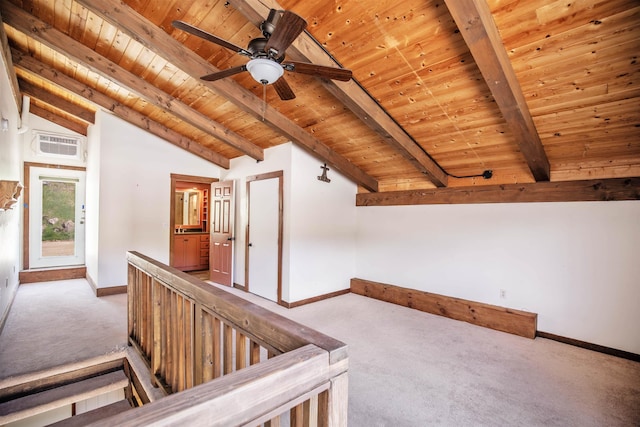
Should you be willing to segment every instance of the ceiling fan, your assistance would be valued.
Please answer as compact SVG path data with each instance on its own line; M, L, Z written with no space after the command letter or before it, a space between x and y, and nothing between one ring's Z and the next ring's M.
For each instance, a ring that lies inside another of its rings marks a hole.
M282 100L295 99L295 94L283 76L284 70L329 79L344 81L350 80L352 76L351 70L294 61L285 61L285 51L304 30L307 25L305 20L293 12L271 9L267 19L261 23L260 27L263 37L256 38L250 41L246 49L240 47L183 21L176 20L171 23L174 27L214 43L250 58L247 64L220 71L201 77L202 80L214 81L246 71L260 84L265 85L273 84L276 91Z

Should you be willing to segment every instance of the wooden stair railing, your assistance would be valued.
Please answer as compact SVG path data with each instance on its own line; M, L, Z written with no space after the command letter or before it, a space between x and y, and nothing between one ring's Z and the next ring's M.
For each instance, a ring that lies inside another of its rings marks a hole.
M87 399L105 394L112 391L122 390L129 386L129 381L123 371L121 370L99 375L76 382L9 400L0 404L0 425L4 425L31 417ZM125 402L130 408L129 403Z
M198 386L92 424L93 427L123 425L130 427L154 425L178 425L220 427L243 425L255 426L264 424L271 426L280 425L280 414L287 413L290 426L347 426L347 359L331 365L325 351L313 345L308 345L277 357Z
M146 420L157 417L156 411L164 413L165 405L172 405L171 413L182 422L193 422L192 414L198 413L198 420L207 419L202 425L231 425L219 420L252 421L261 419L271 425L277 425L281 414L289 417L292 425L346 425L348 349L344 343L301 325L191 276L136 252L128 252L128 325L129 341L148 362L153 379L168 393L174 393L170 404L166 398L134 411ZM135 425L136 415L127 414L127 424ZM232 409L229 399L235 403L241 395L239 408ZM200 391L196 394L189 389L197 386ZM220 405L221 411L213 411L214 405Z

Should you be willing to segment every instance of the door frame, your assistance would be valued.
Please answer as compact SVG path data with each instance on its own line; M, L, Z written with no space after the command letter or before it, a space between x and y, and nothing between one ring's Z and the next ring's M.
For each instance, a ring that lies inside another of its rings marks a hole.
M250 292L249 273L250 257L249 253L250 233L250 182L269 179L278 179L278 227L277 286L277 304L287 307L287 305L282 298L282 270L283 248L283 170L271 172L246 177L247 220L245 246L245 282L244 291Z
M23 201L24 205L23 214L23 270L30 270L30 231L29 227L30 223L29 219L30 195L31 190L30 175L32 167L62 170L82 171L86 173L86 168L84 167L57 165L59 164L40 163L32 162L24 162L23 178L25 191Z
M174 261L174 249L175 215L175 198L176 184L178 181L182 182L186 182L210 184L214 182L219 182L218 178L195 176L171 173L170 176L171 181L170 190L170 214L168 235L169 237L169 265L173 267Z

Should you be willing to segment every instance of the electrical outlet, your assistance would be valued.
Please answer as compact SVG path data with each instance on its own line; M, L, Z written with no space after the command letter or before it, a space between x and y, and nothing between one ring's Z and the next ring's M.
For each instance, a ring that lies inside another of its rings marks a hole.
M504 289L500 289L500 298L502 299L506 299L506 290Z

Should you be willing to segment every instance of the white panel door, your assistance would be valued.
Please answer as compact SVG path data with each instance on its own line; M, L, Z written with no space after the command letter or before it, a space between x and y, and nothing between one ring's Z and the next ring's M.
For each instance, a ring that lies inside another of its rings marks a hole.
M279 250L279 214L280 210L279 189L280 182L278 178L249 181L249 222L248 275L248 288L250 292L278 303Z
M57 267L62 266L83 265L85 260L85 171L61 169L30 167L29 200L29 268Z

